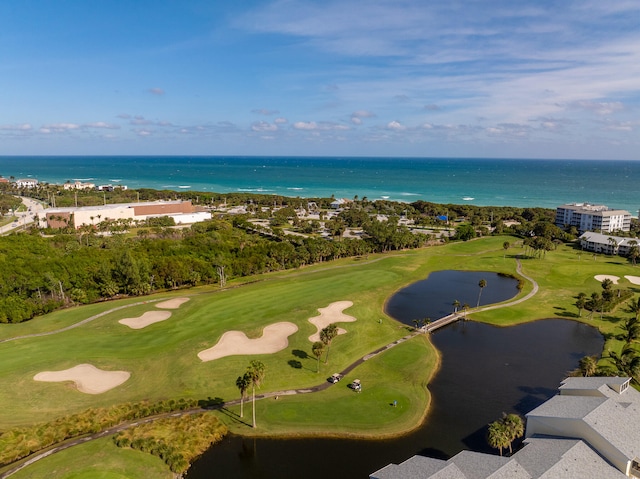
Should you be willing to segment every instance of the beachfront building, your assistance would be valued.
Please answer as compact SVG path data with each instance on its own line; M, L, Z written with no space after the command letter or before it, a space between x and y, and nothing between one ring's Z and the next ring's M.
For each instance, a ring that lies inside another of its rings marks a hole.
M630 231L631 217L629 211L611 209L604 205L594 205L587 203L572 203L560 206L556 208L556 217L555 222L556 226L563 228L574 226L581 233L588 231L598 231L601 233L609 233L617 231Z
M620 237L587 231L579 237L581 248L587 251L611 255L615 255L628 256L632 247L640 247L640 239L636 238Z
M438 478L459 479L517 479L588 478L611 479L631 477L640 478L640 392L629 386L630 378L610 377L576 377L564 379L559 389L559 393L526 415L527 421L524 446L510 457L506 457L463 451L448 460L435 459L422 456L415 456L398 465L391 464L370 475L370 479L411 479Z
M20 188L36 188L38 185L38 180L29 178L27 179L19 179L15 182L17 187Z
M177 224L188 224L211 219L211 213L202 211L196 211L191 201L156 201L154 202L114 204L84 207L54 208L45 210L44 225L53 228L63 228L67 226L72 226L77 229L85 225L96 225L104 221L143 220L153 217L171 216Z
M95 189L95 184L91 183L84 183L80 181L76 181L72 183L68 182L63 185L63 189L66 190L78 190Z

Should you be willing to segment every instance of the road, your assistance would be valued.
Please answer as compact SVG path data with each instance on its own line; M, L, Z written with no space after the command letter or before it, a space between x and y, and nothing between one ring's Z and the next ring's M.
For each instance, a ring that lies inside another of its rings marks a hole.
M17 212L14 215L18 218L13 222L7 225L0 227L0 235L4 235L16 230L23 228L30 224L34 223L35 216L42 217L44 216L44 206L37 201L30 198L20 197L21 200L27 211Z

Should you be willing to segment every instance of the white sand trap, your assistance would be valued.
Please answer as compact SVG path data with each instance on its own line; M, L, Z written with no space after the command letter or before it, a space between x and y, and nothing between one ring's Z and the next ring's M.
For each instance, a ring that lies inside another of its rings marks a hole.
M320 316L309 318L309 321L317 328L317 332L309 337L309 341L314 342L320 341L320 331L330 324L332 323L345 322L354 322L358 319L342 312L354 304L350 301L339 301L330 304L327 308L318 308ZM338 334L345 334L348 332L342 328L338 328Z
M613 283L614 284L618 284L618 280L621 279L617 276L611 275L597 275L593 277L596 279L596 280L601 282L605 280L606 279L610 279Z
M144 313L140 316L136 318L126 318L119 320L119 323L126 325L133 329L141 329L145 327L154 323L163 321L169 318L173 314L169 311L150 311Z
M288 345L288 337L298 331L298 327L294 323L288 322L279 322L266 326L263 330L263 335L259 338L253 339L249 339L244 332L236 331L229 331L224 333L216 345L198 353L198 357L204 362L213 360L232 355L244 355L271 354L285 349Z
M635 285L640 285L640 277L636 276L625 275L624 277L630 282Z
M164 301L156 304L157 309L158 308L171 309L177 309L184 303L190 300L188 299L190 298L183 297L181 298L176 298Z
M47 371L38 373L34 376L34 380L48 382L58 382L71 381L75 382L77 389L81 392L89 394L101 394L122 384L129 379L130 373L126 371L107 371L99 369L90 364L81 364L69 369L60 371Z

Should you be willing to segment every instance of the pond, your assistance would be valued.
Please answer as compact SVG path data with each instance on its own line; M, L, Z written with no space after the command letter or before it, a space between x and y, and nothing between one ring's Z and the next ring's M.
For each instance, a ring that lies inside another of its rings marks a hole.
M408 325L413 325L413 320L428 318L433 320L446 316L454 311L453 303L457 300L461 307L465 304L474 309L478 304L484 305L502 302L514 297L518 294L518 281L514 278L490 272L444 270L431 273L426 279L412 284L396 292L388 301L385 307L385 312L390 316ZM479 286L480 280L485 280L486 285L482 290Z
M369 474L389 463L400 463L416 453L445 459L464 449L492 453L485 440L486 425L506 412L526 413L555 394L560 382L569 370L576 368L581 357L601 353L604 340L597 330L581 323L551 318L504 329L470 321L448 325L432 334L432 342L442 355L442 366L429 385L432 396L432 403L427 419L422 426L410 434L396 439L376 441L366 440L307 439L286 440L272 439L248 439L231 435L205 453L188 471L187 479L222 477L229 479L251 478L272 479L287 477L303 477L311 479L340 478L367 478ZM457 298L462 304L464 295L456 289L460 282L447 291L456 291L456 297L443 299L449 306L445 313L451 312L451 302ZM481 273L487 282L483 297L494 280L488 273ZM477 299L478 282L474 279L468 282ZM425 308L421 317L438 315ZM405 316L403 322L412 321Z

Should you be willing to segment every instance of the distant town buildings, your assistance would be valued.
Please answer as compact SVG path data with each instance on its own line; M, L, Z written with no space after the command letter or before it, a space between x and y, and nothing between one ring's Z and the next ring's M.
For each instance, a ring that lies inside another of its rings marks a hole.
M29 178L27 179L17 179L16 182L16 186L20 188L36 188L38 185L38 180Z
M597 231L601 233L611 233L617 231L630 231L631 217L629 211L609 209L606 205L594 205L587 203L572 203L560 206L556 208L556 216L555 223L557 227L564 228L572 226L576 227L579 233L587 231Z
M72 183L70 182L63 184L63 189L68 190L78 190L95 189L95 184L91 183L84 183L80 181L76 181Z
M640 392L629 386L630 378L612 377L572 377L564 380L559 389L559 393L526 415L527 420L524 446L510 457L506 457L463 451L448 460L441 460L417 455L398 465L391 464L370 475L370 479L423 479L427 478L468 479L529 479L586 478L611 479L631 477L640 478Z

